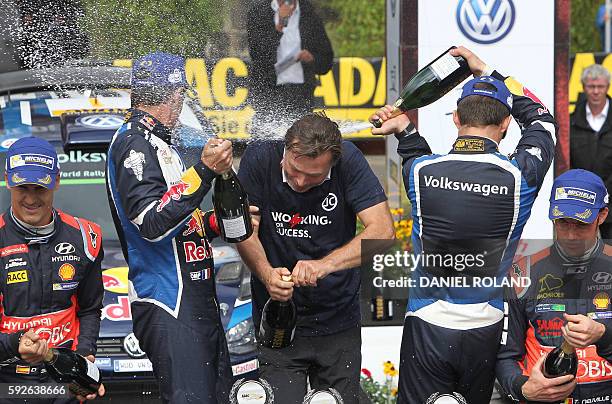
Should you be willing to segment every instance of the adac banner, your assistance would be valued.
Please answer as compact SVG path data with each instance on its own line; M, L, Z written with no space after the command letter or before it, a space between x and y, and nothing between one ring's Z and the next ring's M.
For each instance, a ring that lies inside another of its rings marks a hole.
M249 137L255 106L249 105L248 86L249 62L231 57L212 62L194 58L186 60L186 78L196 89L204 113L219 136L231 138ZM386 91L385 58L340 57L336 59L332 69L325 75L317 76L318 84L314 92L316 110L324 109L327 115L342 127L364 122L376 109L385 104ZM370 130L366 129L358 132L350 133L347 137L371 137ZM114 65L131 67L131 60L115 60Z
M571 114L574 110L576 102L582 97L583 89L581 78L582 73L585 68L595 63L602 64L612 75L612 53L577 53L570 58L570 61L569 96L569 111ZM612 88L608 90L608 95L612 97Z

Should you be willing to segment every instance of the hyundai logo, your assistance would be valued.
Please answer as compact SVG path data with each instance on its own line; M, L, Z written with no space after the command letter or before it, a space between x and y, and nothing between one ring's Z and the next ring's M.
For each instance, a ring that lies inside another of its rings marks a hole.
M127 354L134 358L140 358L146 356L146 353L142 351L139 345L139 341L132 332L125 337L124 342L124 348Z
M511 0L460 0L457 7L456 20L461 32L469 39L477 43L484 44L488 44L496 42L505 37L510 31L514 23L515 13L515 8Z
M592 279L595 283L602 284L607 284L612 283L612 274L604 272L597 272L593 274Z
M81 125L91 128L98 129L117 129L122 125L124 120L121 116L108 114L103 114L99 115L90 115L77 118L76 122Z
M75 252L75 248L72 244L65 242L61 243L60 243L55 246L55 252L62 255L71 254Z

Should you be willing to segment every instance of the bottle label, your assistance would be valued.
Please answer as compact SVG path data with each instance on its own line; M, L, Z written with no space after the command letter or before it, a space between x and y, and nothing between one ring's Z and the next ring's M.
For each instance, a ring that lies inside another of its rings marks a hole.
M431 69L439 80L441 81L447 77L451 74L456 70L460 68L460 65L454 57L448 53L447 53L430 65Z
M98 369L96 365L88 360L86 358L87 368L87 375L93 379L97 382L101 381L100 380L100 374Z
M247 233L246 228L243 217L241 216L235 218L228 218L230 219L223 218L222 223L226 237L231 238L238 238L243 236Z

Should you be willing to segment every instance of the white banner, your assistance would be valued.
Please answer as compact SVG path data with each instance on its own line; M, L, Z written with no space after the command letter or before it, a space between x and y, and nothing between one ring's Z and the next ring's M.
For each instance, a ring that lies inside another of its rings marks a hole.
M418 0L418 52L419 68L423 67L452 45L463 45L475 52L483 61L503 74L514 77L533 92L554 114L554 1L513 0ZM419 131L428 141L434 153L448 153L457 134L451 115L461 91L460 86L437 102L419 110ZM523 238L552 238L552 225L548 217L548 202L553 176L553 168L551 167L524 231ZM505 154L512 153L520 137L520 129L513 123L507 137L500 143L500 151Z

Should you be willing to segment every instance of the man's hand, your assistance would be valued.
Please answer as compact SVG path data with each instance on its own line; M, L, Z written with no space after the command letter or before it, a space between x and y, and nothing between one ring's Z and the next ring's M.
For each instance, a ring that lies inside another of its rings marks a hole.
M567 375L549 379L544 376L541 369L547 355L543 355L538 360L533 367L528 380L522 387L522 393L529 401L556 402L563 400L571 394L576 385L576 381L575 377L571 375Z
M282 276L291 277L292 273L286 268L282 267L272 268L267 271L264 283L271 298L278 301L288 301L292 297L294 282L290 281L286 281L282 279Z
M462 46L450 50L450 54L454 56L462 56L468 63L470 69L475 77L481 76L486 69L486 64L480 59L472 52L468 49Z
M370 116L369 121L373 122L379 119L383 122L382 126L379 128L372 128L372 135L388 135L402 132L410 123L408 116L404 114L401 114L392 118L391 115L394 110L394 107L390 105L386 105L381 108L374 114Z
M214 137L209 139L202 151L201 156L201 162L217 174L222 174L230 170L233 161L232 150L232 144L230 141Z
M584 315L575 315L563 314L567 322L562 329L563 336L568 343L576 348L584 348L597 342L602 337L605 332L605 326L602 324Z
M28 330L20 339L18 350L21 359L29 363L41 363L48 350L48 343L32 330Z
M320 260L299 260L293 268L292 275L293 281L296 286L317 286L317 280L325 277L329 273L325 264Z
M296 61L300 61L306 63L311 63L314 61L314 57L311 52L305 49L302 49L296 56Z
M88 395L84 397L79 395L76 396L77 400L81 401L92 400L93 400L98 396L102 397L105 393L105 389L103 384L101 384L97 392L98 393L93 393ZM89 355L85 357L87 358L86 359L93 363L95 363L95 358L93 355Z
M251 216L251 221L253 228L253 232L258 234L258 230L261 217L259 208L256 206L250 205L249 208L249 212Z

